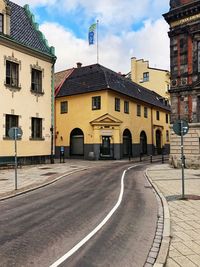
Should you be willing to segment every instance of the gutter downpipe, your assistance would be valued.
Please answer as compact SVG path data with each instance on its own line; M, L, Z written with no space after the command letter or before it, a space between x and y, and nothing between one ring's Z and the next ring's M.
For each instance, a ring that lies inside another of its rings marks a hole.
M54 100L55 102L54 97L54 67L56 59L54 57L53 63L51 69L51 76L52 74L51 83L51 126L50 130L51 134L51 152L50 163L53 164L54 164L54 131L55 127L54 110Z
M153 150L154 142L153 129L153 111L151 106L151 131L152 145L151 144L152 149L151 153L153 156Z

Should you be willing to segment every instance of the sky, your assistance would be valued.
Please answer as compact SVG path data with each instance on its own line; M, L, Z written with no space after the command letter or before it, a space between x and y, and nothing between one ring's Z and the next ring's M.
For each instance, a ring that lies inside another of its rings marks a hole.
M40 24L39 28L45 36L50 46L54 46L57 58L55 70L59 71L70 68L75 67L77 62L81 62L83 66L97 63L97 45L88 45L88 30L90 26L98 20L99 24L98 31L99 63L104 66L118 72L126 74L130 71L132 57L149 61L149 66L154 68L169 69L169 41L168 34L169 28L162 15L169 11L169 0L96 0L98 1L90 0L12 0L22 6L28 3L31 11L35 16L35 21Z

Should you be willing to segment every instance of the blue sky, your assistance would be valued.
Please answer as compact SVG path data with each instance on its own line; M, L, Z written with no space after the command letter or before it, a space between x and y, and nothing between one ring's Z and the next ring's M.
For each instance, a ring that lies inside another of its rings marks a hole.
M85 65L96 63L96 45L89 46L87 38L89 26L98 19L99 21L99 63L116 71L127 73L130 71L130 63L131 57L142 58L150 61L150 66L165 69L169 69L169 40L167 34L168 30L168 26L161 15L169 11L169 0L107 0L96 1L90 0L14 0L14 2L20 5L29 4L31 10L40 26L40 29L44 34L50 45L55 47L57 57L56 68L57 71L76 66L76 62L81 62Z

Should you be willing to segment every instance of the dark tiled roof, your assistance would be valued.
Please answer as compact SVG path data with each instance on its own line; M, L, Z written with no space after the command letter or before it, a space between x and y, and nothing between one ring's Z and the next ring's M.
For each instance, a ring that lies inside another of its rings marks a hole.
M62 85L56 97L68 96L72 95L98 91L101 90L105 90L109 89L132 98L142 101L147 103L164 109L170 111L170 107L161 102L160 100L162 97L156 93L137 84L117 73L98 64L87 66L79 68L75 68L71 75L68 77Z
M9 6L10 6L11 11L10 32L10 37L14 40L26 46L40 51L41 52L46 53L50 55L52 55L51 50L45 42L41 32L37 30L35 25L30 18L26 9L10 1L7 1ZM31 12L30 15L31 17Z
M54 82L55 89L57 89L63 81L65 78L66 77L70 74L71 74L71 73L73 69L70 69L66 70L55 73L55 77Z

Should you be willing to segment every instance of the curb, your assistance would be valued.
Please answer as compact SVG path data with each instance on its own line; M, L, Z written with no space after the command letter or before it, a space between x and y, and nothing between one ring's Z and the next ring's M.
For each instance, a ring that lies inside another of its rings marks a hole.
M33 191L37 189L42 188L51 184L52 184L66 176L68 176L77 172L83 171L89 169L87 168L83 168L81 169L75 170L68 172L64 173L49 181L47 181L37 185L31 184L29 186L19 189L17 190L19 191L11 191L7 193L5 193L6 195L1 197L0 195L0 201L1 201L12 198L16 196L17 196Z
M164 267L166 263L169 250L170 243L171 239L170 232L170 216L168 204L165 198L160 190L154 183L150 177L149 178L148 171L150 169L147 169L145 173L146 177L154 189L156 193L159 197L161 201L163 209L164 224L162 238L160 248L155 262L153 266L154 267Z

